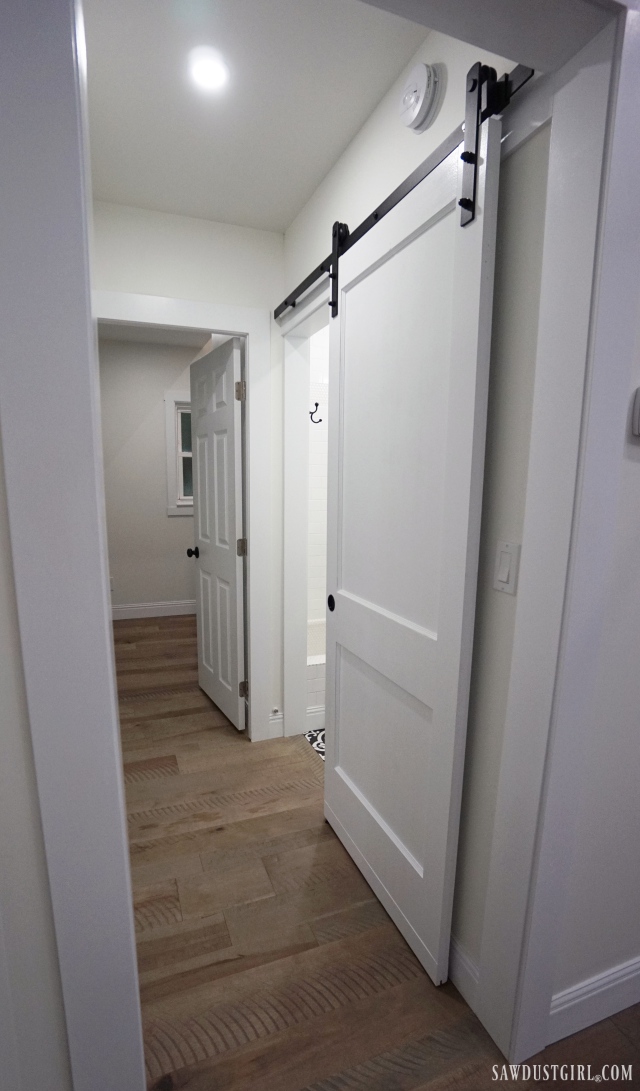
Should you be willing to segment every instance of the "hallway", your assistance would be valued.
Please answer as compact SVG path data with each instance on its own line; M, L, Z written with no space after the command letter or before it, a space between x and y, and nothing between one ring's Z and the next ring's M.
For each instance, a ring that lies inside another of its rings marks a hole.
M197 686L195 618L190 616L115 622L114 627L148 1086L156 1091L219 1091L410 1091L450 1087L479 1091L492 1086L492 1066L505 1061L452 984L435 989L323 817L323 762L302 736L252 744L232 727ZM631 1010L546 1050L536 1061L594 1063L640 1063L640 1055L631 1042L638 1016Z

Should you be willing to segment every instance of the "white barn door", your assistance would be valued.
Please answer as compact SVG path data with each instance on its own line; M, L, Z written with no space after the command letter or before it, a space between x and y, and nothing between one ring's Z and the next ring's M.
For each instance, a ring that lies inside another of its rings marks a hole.
M339 315L331 321L330 434L328 505L328 563L326 816L435 983L446 980L472 650L485 436L501 123L493 118L482 126L476 221L460 227L461 145L340 260Z
M196 601L198 640L198 679L201 687L240 731L245 727L245 697L240 688L245 679L244 642L243 558L237 542L243 537L242 484L241 402L236 397L236 384L241 381L241 341L235 337L197 359L191 366L191 401L194 472L194 530L197 568Z

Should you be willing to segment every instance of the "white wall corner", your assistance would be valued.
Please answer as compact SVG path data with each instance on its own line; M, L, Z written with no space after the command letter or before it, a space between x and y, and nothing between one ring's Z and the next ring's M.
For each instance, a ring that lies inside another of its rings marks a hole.
M549 1040L553 1042L578 1032L628 1007L640 1002L640 957L636 957L553 995L551 1003L549 1022L550 1033Z

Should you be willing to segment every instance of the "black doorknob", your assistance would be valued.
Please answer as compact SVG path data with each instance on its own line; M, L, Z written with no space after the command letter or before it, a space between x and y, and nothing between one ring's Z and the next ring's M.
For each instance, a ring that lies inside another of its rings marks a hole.
M196 545L195 549L187 549L187 556L190 557L194 557L197 559L199 556L199 549Z

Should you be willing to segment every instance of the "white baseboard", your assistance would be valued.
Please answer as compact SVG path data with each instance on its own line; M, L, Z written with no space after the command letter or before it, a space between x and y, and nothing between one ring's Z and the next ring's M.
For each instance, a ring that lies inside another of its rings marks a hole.
M549 1044L584 1029L640 1001L640 958L635 958L562 991L552 997L549 1022Z
M475 1010L475 1006L477 994L479 977L479 968L459 941L452 934L450 946L449 971L449 978L472 1009Z
M284 734L288 737L295 735L301 735L311 730L322 729L325 725L325 706L315 706L308 709L307 710L305 723L300 727L299 720L295 725L295 730L285 729ZM282 720L282 716L279 716L280 720Z
M258 735L252 733L252 741L262 741L282 737L284 733L284 718L282 713L270 715L266 731L262 732Z
M113 620L121 620L154 617L185 615L191 615L196 613L196 600L179 600L175 601L152 603L140 603L117 605L112 605L112 614Z
M318 706L307 709L306 724L305 731L324 729L325 725L325 706Z

